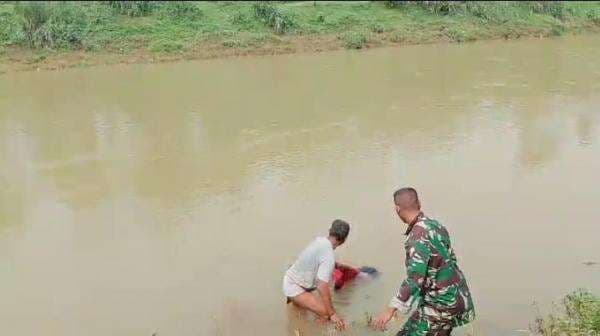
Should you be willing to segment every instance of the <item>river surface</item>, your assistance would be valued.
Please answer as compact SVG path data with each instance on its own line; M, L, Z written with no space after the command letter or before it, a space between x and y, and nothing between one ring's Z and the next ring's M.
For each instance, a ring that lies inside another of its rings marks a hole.
M0 75L0 326L4 335L113 335L265 335L318 335L327 333L287 309L281 291L282 274L307 242L325 233L332 219L343 218L353 224L348 243L336 250L338 259L376 267L383 273L377 281L344 289L334 298L342 314L356 323L351 335L379 335L363 329L365 313L376 313L386 305L404 276L403 227L393 211L392 192L402 186L418 187L425 212L446 225L474 296L479 318L472 326L476 335L522 335L539 310L544 311L572 290L581 286L600 293L600 255L600 35L592 35L544 40L497 41L466 44L413 46L363 51L201 61L156 65L127 65L48 72L17 73ZM399 329L400 320L390 326Z

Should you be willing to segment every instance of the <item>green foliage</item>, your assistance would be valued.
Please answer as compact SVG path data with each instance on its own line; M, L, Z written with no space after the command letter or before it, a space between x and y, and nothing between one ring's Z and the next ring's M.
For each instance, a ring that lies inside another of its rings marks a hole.
M145 16L149 15L155 9L159 6L159 2L155 1L107 1L108 4L115 9L118 13L132 17L136 17Z
M27 40L31 45L35 45L34 43L38 38L37 36L39 35L42 28L47 22L50 16L50 7L42 2L34 1L20 3L15 9L16 14L20 16L20 18L22 29Z
M84 38L88 30L88 22L82 6L70 3L63 3L49 4L35 1L37 2L26 2L17 4L15 10L21 21L21 28L27 42L33 47L68 48L74 48L81 47Z
M369 28L372 32L380 34L384 32L385 31L385 27L382 24L378 23L372 23Z
M418 6L432 13L437 14L451 14L456 12L465 5L465 1L401 1L387 1L388 7L400 7L414 5Z
M128 53L140 49L164 53L179 53L189 45L197 45L209 41L227 48L242 48L263 46L270 41L273 46L282 45L275 34L320 35L339 36L341 44L352 49L364 48L368 39L377 45L381 42L421 43L446 39L459 42L485 38L554 35L590 30L592 25L600 25L600 2L546 2L534 1L520 2L498 1L493 2L473 1L388 1L392 9L377 1L364 4L338 2L315 6L308 2L229 2L105 1L83 2L51 2L31 1L19 3L0 4L0 47L9 52L16 45L26 46L35 50L49 48L89 50L102 50L108 52Z
M596 25L600 25L600 7L597 2L569 2L565 4L565 11L569 16L577 18L584 18L588 20L592 23Z
M232 15L231 19L231 23L235 25L242 26L247 26L251 23L251 19L244 13L240 11L237 12Z
M169 40L159 40L151 43L149 47L150 51L158 53L170 53L179 52L183 51L185 47L183 43L179 41Z
M165 3L161 6L160 11L163 17L174 19L196 20L200 19L203 15L202 11L195 2L183 1L173 1Z
M367 41L367 39L364 33L360 32L349 32L351 33L347 33L343 36L344 46L348 49L361 49L366 45Z
M464 42L471 41L475 40L475 36L470 32L460 27L450 27L446 32L448 37L450 37L453 41L458 42Z
M294 19L289 15L281 11L280 9L268 2L261 2L253 4L254 13L256 18L260 20L275 31L278 34L283 34L295 25Z
M525 7L533 13L540 14L545 14L550 15L556 18L562 19L564 16L564 3L561 1L519 1L518 4Z
M486 1L387 1L388 7L398 7L417 6L437 15L472 15L487 20L496 21L500 18L506 19L507 14L514 13L514 7L520 7L530 13L549 15L560 19L564 18L565 6L563 1L494 1L490 2Z
M584 290L578 290L566 296L562 303L562 309L557 313L548 315L544 317L538 317L535 322L534 331L545 336L556 336L571 335L575 336L600 335L600 297Z
M0 47L19 43L21 41L25 38L24 37L19 26L19 23L15 15L11 13L2 11L0 14Z

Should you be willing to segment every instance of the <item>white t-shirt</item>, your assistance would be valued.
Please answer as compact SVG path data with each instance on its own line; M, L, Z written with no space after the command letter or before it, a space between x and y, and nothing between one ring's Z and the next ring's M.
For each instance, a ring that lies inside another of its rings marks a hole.
M315 288L317 279L324 282L330 282L335 265L335 262L332 243L326 237L318 237L309 244L301 253L293 265L287 270L286 275L303 288Z

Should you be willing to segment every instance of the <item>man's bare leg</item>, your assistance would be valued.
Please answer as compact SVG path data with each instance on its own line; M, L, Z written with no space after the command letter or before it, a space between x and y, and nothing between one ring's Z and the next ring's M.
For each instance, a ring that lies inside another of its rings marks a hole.
M324 304L320 298L308 292L303 293L289 299L297 306L301 308L306 309L314 313L320 318L324 319L328 319L327 312Z

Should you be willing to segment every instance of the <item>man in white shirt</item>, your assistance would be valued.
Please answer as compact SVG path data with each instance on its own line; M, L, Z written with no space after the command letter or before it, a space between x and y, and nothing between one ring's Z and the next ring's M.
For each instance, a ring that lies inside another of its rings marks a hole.
M346 320L337 315L332 303L331 290L332 274L336 265L333 250L344 243L351 229L347 222L338 219L332 222L328 237L319 237L312 241L301 253L295 262L286 272L283 279L283 292L286 297L297 306L307 309L324 319L333 322L338 329L346 329ZM320 296L309 293L316 289Z

